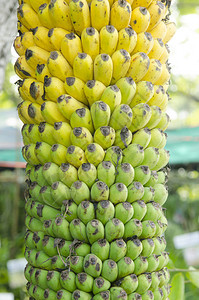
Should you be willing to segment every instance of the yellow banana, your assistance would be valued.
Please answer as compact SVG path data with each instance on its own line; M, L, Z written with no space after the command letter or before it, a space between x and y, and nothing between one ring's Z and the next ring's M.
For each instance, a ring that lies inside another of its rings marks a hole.
M151 83L154 84L159 84L157 83L156 83L158 79L161 75L162 69L162 65L159 60L153 59L150 60L150 65L148 70L146 74L143 78L142 80L149 81L153 82Z
M159 39L154 39L154 43L153 47L149 53L148 55L150 59L156 59L160 60L160 58L163 53L165 47L163 41L162 43L162 39L161 39L157 38Z
M29 3L36 12L38 12L39 8L44 2L44 0L30 0L28 1ZM50 3L48 2L50 1L46 0L47 3Z
M42 82L35 81L33 78L26 78L28 79L24 79L21 84L20 84L18 89L19 91L20 96L25 100L30 100L28 101L39 103L37 104L42 104L43 102L42 96L43 96L44 91L44 87Z
M91 26L95 28L98 31L100 31L102 27L103 27L109 24L110 12L110 5L108 0L93 0L91 3L90 9L91 11Z
M70 11L70 15L72 22L74 28L76 33L80 36L82 32L85 28L90 27L90 15L89 8L88 4L86 0L71 0L69 4Z
M131 56L131 61L129 69L126 76L130 77L134 78L133 79L136 83L142 79L147 72L149 68L150 62L149 58L148 57L145 53L141 52L139 52Z
M163 99L163 100L159 106L160 108L163 112L166 111L166 110L168 106L169 100L170 100L169 95L168 93L165 93Z
M152 114L152 112L149 106L145 103L141 103L139 104L138 104L132 108L133 118L132 123L129 129L133 132L134 132L142 128L144 128L150 119Z
M24 48L25 49L29 48L30 47L35 45L34 39L32 31L30 31L23 33L21 36L21 41L22 45Z
M89 80L84 86L84 92L88 101L88 102L90 106L95 102L100 100L103 93L106 88L106 87L102 82L94 80Z
M123 49L127 51L131 54L135 47L137 42L137 35L135 31L131 28L130 27L128 28L124 28L119 31L118 38L117 50Z
M126 50L122 49L121 50L117 50L117 51L113 53L112 58L113 68L113 72L112 77L111 84L115 84L119 79L125 77L127 73L130 66L131 61L131 57L129 53Z
M85 108L86 106L82 103L77 100L71 96L66 94L64 94L60 96L57 101L57 105L59 110L62 114L67 120L70 120L72 114L78 109Z
M132 9L136 9L135 8L140 6L141 7L146 7L146 8L150 5L153 0L134 0L132 4Z
M59 51L52 51L50 54L50 55L47 62L48 69L52 75L53 76L58 78L63 81L64 81L66 77L71 76L73 75L73 71L71 67L67 61Z
M152 50L154 44L154 40L151 34L147 32L142 32L137 35L137 43L133 51L133 55L134 54L138 52L142 52L141 51L147 54Z
M138 34L142 32L146 32L148 27L150 23L150 14L146 7L139 6L132 10L131 18L130 23L130 24L133 29Z
M132 100L130 104L129 105L131 108L140 103L147 103L147 105L149 100L150 100L154 93L154 88L152 83L148 81L139 81L136 85L136 91L135 95Z
M39 81L43 83L44 83L44 80L46 76L50 77L51 75L48 69L47 64L37 64L37 66L35 72L35 76L38 82Z
M65 83L64 82L65 89L68 94L76 99L86 105L88 105L88 102L85 95L84 90L84 82L80 79L76 77L67 77Z
M160 85L154 85L154 93L150 100L149 100L147 104L151 106L160 106L161 102L162 103L165 93L165 92L164 88Z
M63 0L51 0L49 4L49 15L54 25L53 27L60 27L66 30L71 31L73 30L73 27L70 16L70 9L68 3Z
M17 24L17 30L19 34L20 35L24 33L24 32L28 32L28 28L26 28L18 19Z
M31 102L27 100L25 101L24 101L18 104L17 108L19 117L24 124L30 124L32 123L32 119L29 116L28 111L28 107L31 103Z
M70 64L72 67L75 58L79 52L83 52L82 49L81 41L79 37L75 34L72 32L70 33L65 35L65 36L61 43L61 51L63 55Z
M111 56L116 51L118 42L118 32L115 27L111 25L107 25L101 29L99 37L100 41L100 53L105 53Z
M158 25L158 24L163 18L165 14L165 8L164 4L160 1L153 1L149 6L148 8L147 8L150 14L150 23L147 30L149 31L153 29L154 27Z
M112 5L111 9L110 24L114 26L118 31L121 30L121 29L129 26L131 17L131 10L132 12L131 5L125 0L118 0Z
M46 142L47 143L51 145L55 144L56 142L55 137L54 139L54 134L55 130L53 126L45 122L41 122L38 127L38 133L39 137L38 141Z
M150 31L150 32L154 39L157 38L161 38L163 40L166 34L167 30L167 29L166 25L164 21L160 21L157 26L156 26L151 30Z
M99 35L98 31L94 28L93 27L89 27L84 29L83 30L81 35L81 39L83 51L84 52L90 55L94 62L95 57L99 54Z
M165 44L168 43L175 34L176 30L176 24L174 22L170 22L166 24L166 34L164 38L163 37L163 41Z
M41 105L37 103L31 103L28 107L28 114L31 119L32 119L32 123L35 124L40 124L40 122L44 122L45 120L42 115L41 112Z
M170 86L170 80L169 80L163 85L162 85L165 91L166 93L167 91Z
M170 80L170 75L171 77L170 70L170 69L167 63L162 65L162 69L161 74L155 82L155 84L159 85L163 85Z
M60 144L66 147L69 147L71 144L70 136L72 129L70 125L68 123L64 122L56 122L54 125L53 137L56 143Z
M164 131L166 130L169 125L171 120L170 119L169 115L165 112L162 112L162 116L160 122L157 124L155 128L158 128Z
M44 93L43 98L44 100L48 100L52 101L56 103L59 96L60 96L65 93L64 83L59 78L55 77L45 77L44 84Z
M29 93L30 86L34 81L34 79L32 78L28 78L23 80L18 80L17 82L19 95L20 95L23 100L28 100L32 102L36 101L30 96L30 91Z
M27 29L34 28L38 26L41 26L41 24L37 14L31 7L29 4L25 3L19 6L17 10L17 15L18 19Z
M71 144L79 147L85 151L88 145L92 143L93 143L93 139L92 135L88 129L84 127L75 127L71 132L70 136Z
M70 124L72 128L79 127L84 127L88 129L92 134L94 133L93 120L92 122L91 112L88 108L84 107L85 108L82 108L75 110L72 114L70 118Z
M54 27L54 24L49 14L49 4L47 3L43 3L39 8L38 13L38 17L41 23L44 27L49 28L49 29Z
M84 152L81 148L77 146L72 145L68 147L67 150L66 158L69 163L78 169L83 163L87 163L87 160Z
M100 99L100 100L104 102L108 105L109 105L111 112L112 113L116 106L117 107L121 102L121 94L120 89L116 86L118 85L109 85L104 91Z
M113 71L113 63L111 57L107 54L100 54L98 55L97 55L94 61L94 79L99 81L103 83L105 86L109 86L111 82Z
M126 77L119 79L116 83L117 87L120 89L121 95L121 104L125 104L129 105L131 102L136 92L136 84L132 78L130 77Z
M62 28L56 27L55 28L51 28L48 32L48 36L50 41L51 46L52 44L53 49L60 51L61 49L61 43L66 34L67 34L70 32Z
M153 106L150 106L152 113L151 117L149 121L146 125L147 128L151 130L151 129L155 128L155 127L160 121L162 116L162 112L160 108L158 107L160 106L156 106L152 105Z
M53 51L54 49L51 44L48 35L48 29L46 27L40 26L33 29L32 30L33 36L33 40L36 46L37 46L47 51Z
M14 41L13 45L15 50L19 56L24 55L26 50L22 45L21 40L21 36L17 36Z
M170 52L169 48L167 44L165 44L163 48L163 51L159 59L161 63L161 64L165 64L168 60Z
M66 155L67 151L67 148L64 146L60 144L56 144L52 145L50 153L51 161L59 166L61 166L62 162L63 164L67 163Z
M55 122L62 122L60 121L66 122L68 123L67 119L61 113L58 108L58 104L52 101L45 101L41 106L41 111L42 115L46 122L52 125L54 125Z
M36 69L38 63L39 64L46 64L49 56L49 52L36 46L32 46L28 48L27 47L25 54L26 61L28 65L34 69Z
M74 60L73 67L74 76L77 77L86 83L88 80L92 80L93 78L93 61L89 54L83 53L78 53L78 54Z
M31 77L35 78L35 74L34 69L29 66L26 61L25 56L26 55L23 55L19 57L15 63L14 68L15 71L18 76L23 79L30 77Z

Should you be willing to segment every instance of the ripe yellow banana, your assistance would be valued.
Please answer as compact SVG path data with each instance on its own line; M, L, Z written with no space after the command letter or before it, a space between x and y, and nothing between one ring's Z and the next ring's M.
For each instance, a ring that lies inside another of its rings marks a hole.
M67 61L61 53L62 52L56 51L52 51L48 59L47 64L49 72L53 75L52 76L56 77L63 81L64 81L66 77L71 76L73 75L73 71L71 67Z
M164 131L166 130L169 125L171 120L170 119L169 115L165 112L162 112L162 116L160 121L156 126L156 128L158 128Z
M31 119L32 119L32 123L35 124L40 124L40 122L44 122L45 120L42 115L41 112L41 105L37 103L31 103L28 107L28 114Z
M93 62L95 58L99 53L99 35L98 31L95 28L91 27L87 27L89 28L84 28L81 35L81 40L82 44L83 52L89 54L93 60Z
M39 7L44 3L44 0L28 0L29 3L36 12L38 12ZM50 3L48 2L50 1L46 0L47 3Z
M68 94L64 94L60 96L57 101L57 105L59 110L63 115L66 119L70 120L72 114L78 109L79 109L87 107L82 103L77 100L71 96L67 95Z
M61 43L61 51L63 55L70 64L72 67L75 58L79 52L83 52L82 49L81 41L79 37L75 34L72 32L70 33L65 35L65 36Z
M162 39L156 38L158 39L154 39L154 43L153 47L148 55L150 59L156 59L160 60L161 55L162 55L165 48L164 43L163 44Z
M158 107L160 106L151 105L153 106L150 106L152 113L151 117L149 121L146 125L147 128L151 130L152 129L156 127L156 126L160 121L162 116L162 112L160 108Z
M84 86L84 92L88 101L90 107L94 102L95 102L100 100L103 93L106 88L106 87L102 82L94 80L89 80Z
M22 45L21 40L21 36L17 36L14 41L13 45L15 50L19 56L24 55L26 50Z
M19 6L17 10L17 15L18 19L27 29L34 28L38 26L41 26L41 24L37 14L31 7L29 4L25 3Z
M55 122L61 122L61 121L69 123L68 122L66 118L65 118L63 114L61 114L60 109L59 111L58 107L57 103L56 103L52 101L45 101L41 106L41 111L42 115L46 122L52 125L54 125Z
M43 26L40 26L33 29L32 30L33 36L33 40L36 46L37 46L47 51L53 51L54 49L51 44L48 35L48 30L47 28ZM27 49L29 47L28 45Z
M155 80L155 84L159 85L163 85L170 80L170 75L171 77L169 65L167 63L162 65L162 70L160 75L156 81Z
M36 69L38 63L39 64L46 64L49 56L49 52L36 46L32 46L26 49L25 56L27 64L34 69Z
M64 82L65 89L68 94L76 99L86 105L88 105L88 102L85 95L84 90L84 82L80 79L76 77L67 77L65 83Z
M111 82L113 71L113 63L111 57L107 54L101 54L97 55L94 61L94 79L101 82L106 86L109 86Z
M28 100L32 102L37 102L35 103L41 104L43 103L43 99L42 98L44 91L44 87L42 82L35 81L33 78L26 78L28 79L24 79L19 85L19 88L18 88L20 96L21 96L23 100Z
M151 30L150 31L150 32L154 39L157 38L161 38L163 40L166 34L167 30L167 29L166 25L164 21L160 21L157 26L156 26Z
M146 7L146 8L150 5L153 0L134 0L132 4L132 9L136 9L135 8L140 6L141 7Z
M49 4L47 3L43 3L39 8L38 13L38 17L41 23L44 27L49 28L49 29L54 27L55 26L49 14Z
M17 108L19 117L24 124L30 124L32 123L32 119L29 117L28 112L28 107L31 103L31 102L27 100L25 101L24 101L18 104Z
M154 84L159 84L157 83L156 83L158 79L161 75L162 69L162 65L159 60L153 59L151 59L150 62L149 68L146 74L142 79L143 80L147 81L151 81L153 85Z
M142 32L137 35L137 43L133 51L133 55L134 54L138 52L142 52L141 51L147 54L152 50L154 44L154 40L151 34L147 32Z
M150 14L146 7L140 6L132 10L131 18L130 23L131 26L136 33L146 32L148 27L150 23Z
M90 55L89 55L85 53L78 53L78 54L74 60L73 65L73 72L75 77L77 77L86 83L88 80L92 80L93 78L93 61Z
M23 46L25 50L30 47L35 45L34 39L33 37L33 33L30 31L26 32L21 35L21 40L22 46Z
M114 52L112 56L113 70L111 84L115 84L119 79L125 77L127 73L130 66L131 61L131 57L129 53L126 50L122 49Z
M70 9L68 3L63 0L51 0L49 4L49 16L51 19L54 25L53 27L60 27L66 30L71 31L73 30L73 27L70 16Z
M100 38L100 53L105 53L111 56L116 50L118 42L118 32L115 27L111 25L108 25L104 27L100 30L99 40Z
M79 127L83 127L87 128L93 135L94 131L93 122L91 116L91 112L88 108L84 107L85 108L80 108L75 110L72 114L70 118L70 124L72 128Z
M44 93L43 98L44 100L48 100L52 101L56 103L59 96L60 96L65 93L65 89L63 81L56 77L45 77L44 84Z
M62 28L56 27L55 28L51 28L48 32L48 36L50 41L51 46L52 44L53 49L60 51L61 49L61 43L65 36L65 35L69 33L70 32Z
M69 4L70 11L70 15L72 22L74 28L76 33L80 36L84 28L90 27L90 15L89 8L88 4L86 0L71 0Z
M158 106L162 103L165 92L164 88L160 85L154 85L154 93L150 100L149 100L147 104L151 106Z
M32 102L34 102L34 101L30 95L29 90L30 86L34 81L34 79L32 78L28 78L23 80L18 80L16 84L18 85L18 90L19 94L23 100L28 100Z
M165 64L168 60L170 52L169 48L167 44L165 44L163 48L163 51L159 59L161 63L161 64Z
M88 129L84 127L75 127L71 132L70 136L71 144L79 147L85 151L88 145L92 143L93 142L93 138L92 135Z
M66 158L68 162L69 163L75 167L78 168L84 163L87 163L87 160L84 152L81 148L77 146L72 145L67 148Z
M132 12L131 5L125 0L118 0L112 5L111 9L110 24L114 26L118 31L121 30L121 29L129 26L131 17L131 10Z
M20 35L24 33L24 32L28 32L28 28L26 28L18 19L17 24L17 30L19 34Z
M147 8L150 14L150 23L147 30L149 31L153 29L154 27L158 25L158 24L163 18L165 14L165 5L160 1L153 1L149 6L148 8Z
M167 110L169 99L170 101L169 94L167 93L165 93L163 99L163 100L159 106L160 108L163 112L166 111L166 108Z
M104 102L109 106L111 110L111 114L112 113L116 106L120 105L121 101L121 94L120 89L116 86L118 85L109 85L104 91L100 99L100 100Z
M121 104L130 104L136 92L136 84L132 78L133 77L126 77L119 79L116 83L117 87L120 89L121 95Z
M38 82L39 81L44 83L44 80L46 76L48 77L52 76L51 75L48 69L47 64L38 64L35 71L35 76Z
M166 34L164 38L163 37L163 41L165 44L168 43L175 34L176 30L176 24L174 22L170 22L166 24Z
M133 29L129 27L130 28L124 28L119 31L118 38L117 50L123 49L130 53L131 54L135 47L137 42L137 35L135 31Z
M147 105L149 100L150 100L154 93L154 89L153 84L149 81L139 81L136 85L136 91L135 95L132 100L130 104L129 104L131 108L140 103L147 103Z
M110 12L110 5L108 0L93 0L91 3L90 7L91 13L91 26L95 28L96 30L100 31L102 27L103 27L109 24Z
M18 76L23 79L30 77L31 77L35 78L35 74L34 69L29 66L26 61L25 56L26 55L23 55L19 57L15 63L14 68L15 71Z
M149 68L150 62L150 61L148 57L145 53L141 52L139 52L131 56L131 61L129 69L127 73L128 78L129 77L132 77L133 79L136 83L142 79L147 72Z

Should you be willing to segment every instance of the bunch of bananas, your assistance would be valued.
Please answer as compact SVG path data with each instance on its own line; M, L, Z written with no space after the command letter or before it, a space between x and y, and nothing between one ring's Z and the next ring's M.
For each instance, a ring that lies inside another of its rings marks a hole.
M168 20L169 1L143 0L45 0L18 0L19 6L17 11L19 36L14 40L14 46L19 56L15 64L15 71L20 78L17 83L22 102L18 106L19 117L24 124L22 130L24 145L22 153L26 161L27 189L25 193L26 224L27 230L25 238L27 265L25 271L28 293L31 300L56 299L78 300L155 299L168 299L169 289L169 273L166 267L169 257L166 248L166 242L163 236L168 224L163 206L168 197L167 180L169 153L165 148L167 137L165 131L171 121L166 111L169 99L167 91L170 79L170 69L168 63L169 52L168 43L175 33L176 28L174 23Z

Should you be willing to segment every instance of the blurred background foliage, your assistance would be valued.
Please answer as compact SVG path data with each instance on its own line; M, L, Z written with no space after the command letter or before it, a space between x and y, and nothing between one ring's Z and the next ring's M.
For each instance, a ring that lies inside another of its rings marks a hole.
M199 126L199 73L197 69L198 56L195 55L198 46L196 41L199 40L199 5L198 0L173 0L172 10L173 18L177 22L178 31L172 42L170 43L171 55L170 61L172 69L171 85L169 90L171 98L168 111L172 119L171 128L188 127ZM16 258L23 257L24 249L24 236L25 232L24 221L25 216L23 195L25 187L25 175L23 170L7 170L1 169L0 174L0 216L0 292L13 292L17 300L25 299L25 290L20 288L14 290L10 288L7 267L7 261ZM170 266L172 268L188 269L188 266L184 258L183 251L175 249L173 241L174 236L186 233L197 231L199 227L199 162L195 164L185 165L172 165L168 181L169 191L169 197L165 207L169 225L166 235L168 245L167 250L170 254L171 259ZM16 54L12 48L12 55L10 61L6 67L3 88L0 92L0 109L15 107L20 101L15 83L17 79L13 69L13 63L16 58ZM185 300L199 300L199 289L186 278L185 291Z

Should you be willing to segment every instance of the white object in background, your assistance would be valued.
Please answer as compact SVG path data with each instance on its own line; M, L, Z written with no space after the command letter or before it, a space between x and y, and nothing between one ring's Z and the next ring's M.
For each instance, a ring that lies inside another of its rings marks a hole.
M183 253L184 257L185 260L187 264L191 266L196 266L196 268L199 264L199 247L193 247L195 248L190 248L184 249Z
M197 232L193 232L176 236L173 239L174 245L176 249L181 249L192 248L198 246L199 246L199 231L195 231Z
M24 276L24 269L27 263L27 262L24 257L19 259L10 260L7 262L7 266L9 278L9 286L12 288L16 288L25 286L26 282L26 280ZM0 299L1 300L1 297Z
M10 293L0 293L0 300L14 300L14 294Z

